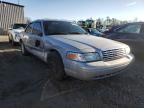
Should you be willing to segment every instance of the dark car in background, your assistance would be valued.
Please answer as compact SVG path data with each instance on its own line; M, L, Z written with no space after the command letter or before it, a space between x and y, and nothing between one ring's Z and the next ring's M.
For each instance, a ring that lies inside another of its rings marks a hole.
M144 22L136 22L134 23L130 23L123 25L122 25L117 29L115 29L105 34L108 36L106 37L110 39L119 41L127 44L131 47L132 51L135 55L137 59L140 58L138 59L144 58L144 49L143 51L144 45Z
M108 31L104 31L104 33L108 35L109 34L110 34L115 31L118 30L118 29L123 27L124 26L126 25L114 25L116 26L112 26Z

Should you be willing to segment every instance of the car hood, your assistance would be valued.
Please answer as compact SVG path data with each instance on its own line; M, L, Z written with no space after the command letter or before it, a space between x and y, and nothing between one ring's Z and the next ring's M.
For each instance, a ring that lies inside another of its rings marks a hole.
M14 32L20 33L24 31L24 29L13 29Z
M50 36L53 38L64 43L72 46L78 49L88 51L95 51L96 49L103 50L103 51L106 50L116 49L128 47L127 45L119 42L104 38L100 37L97 37L89 35L57 35L53 36Z

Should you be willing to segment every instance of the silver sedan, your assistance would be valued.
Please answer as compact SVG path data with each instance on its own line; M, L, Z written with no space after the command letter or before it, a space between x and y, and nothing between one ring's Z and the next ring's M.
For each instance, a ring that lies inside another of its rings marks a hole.
M100 37L95 37L90 35L86 33L86 31L77 25L73 23L68 21L54 20L38 20L29 24L23 33L22 39L20 40L21 42L22 55L27 55L30 53L36 56L48 64L49 68L51 69L50 74L52 79L55 79L60 80L64 79L66 75L74 77L80 79L85 80L103 78L115 75L121 72L125 69L133 62L134 58L133 54L131 54L131 51L129 46L125 44L115 41Z

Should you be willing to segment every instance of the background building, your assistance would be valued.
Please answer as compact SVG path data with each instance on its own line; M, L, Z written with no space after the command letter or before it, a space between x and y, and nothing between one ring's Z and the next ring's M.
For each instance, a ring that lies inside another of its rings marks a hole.
M17 23L24 23L24 6L16 4L6 2L2 1L0 1L0 35L8 34L7 33L8 28L10 28L12 24Z

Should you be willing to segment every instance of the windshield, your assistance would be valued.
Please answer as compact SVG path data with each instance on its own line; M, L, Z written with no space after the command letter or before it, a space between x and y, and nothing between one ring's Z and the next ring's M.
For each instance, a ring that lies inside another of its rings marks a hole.
M14 24L13 29L25 28L26 26L26 24Z
M44 24L44 29L45 35L61 35L64 34L62 35L73 34L86 34L87 32L79 26L73 23L64 21L45 21Z
M100 32L96 29L91 29L91 32L95 34L103 34Z

